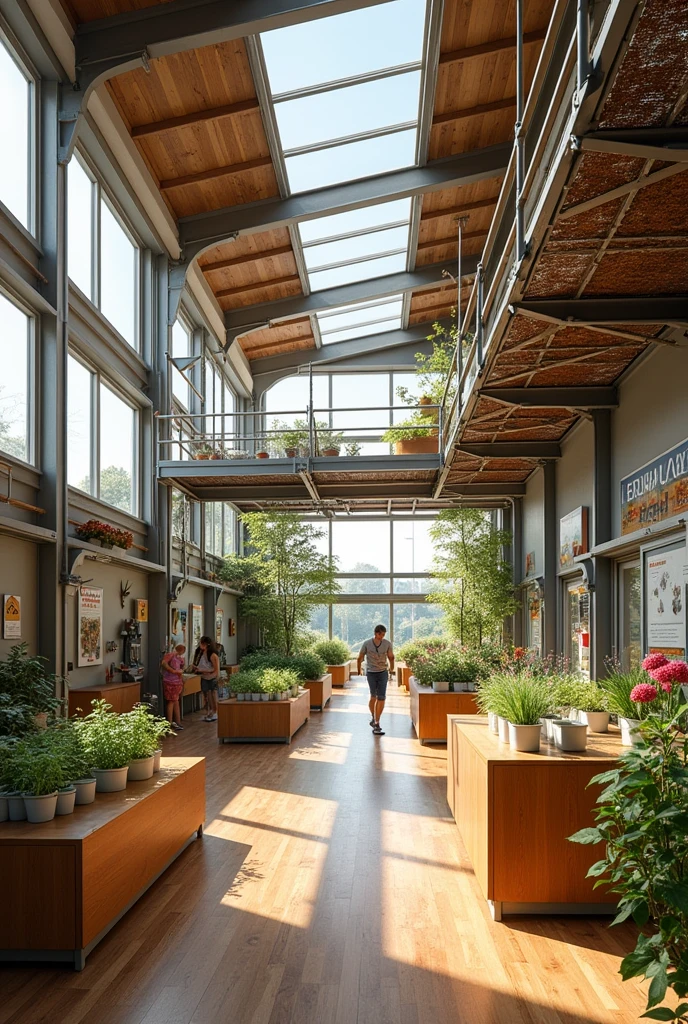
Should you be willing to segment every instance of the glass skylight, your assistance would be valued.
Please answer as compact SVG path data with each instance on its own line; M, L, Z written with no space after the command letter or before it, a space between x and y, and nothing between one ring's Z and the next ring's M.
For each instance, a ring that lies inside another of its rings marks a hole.
M402 316L403 296L395 295L381 300L340 307L316 315L323 346L353 338L382 333L400 328L402 324Z

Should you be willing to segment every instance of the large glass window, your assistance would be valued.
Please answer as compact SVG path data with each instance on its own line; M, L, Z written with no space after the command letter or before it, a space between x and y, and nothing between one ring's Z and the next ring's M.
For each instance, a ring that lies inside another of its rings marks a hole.
M184 358L191 355L191 331L182 320L177 319L172 328L172 358ZM190 388L181 372L171 363L170 370L172 377L172 389L173 395L185 410L190 410Z
M333 604L332 625L333 635L341 639L351 647L352 652L357 652L364 640L371 638L376 624L383 624L390 628L390 605L386 603L370 603L350 604Z
M2 370L0 377L0 450L25 462L33 461L32 426L32 411L33 377L32 360L32 318L0 292L0 363Z
M639 666L642 659L641 628L641 574L639 560L620 565L618 569L619 591L619 656L623 670L628 671Z
M376 567L367 571L385 573L390 571L390 522L382 520L376 522L352 520L331 523L332 537L332 556L338 560L338 572L361 572L356 566L363 562Z
M126 512L138 514L138 411L100 378L98 374L70 355L68 373L68 432L67 443L68 463L67 476L70 485Z
M220 558L233 553L235 549L234 538L234 511L228 503L214 502L206 502L205 507L205 551Z
M139 338L139 249L110 202L103 193L99 183L82 158L74 154L68 168L68 272L71 280L99 309L116 331L133 347L138 348Z
M34 157L35 148L33 143L34 123L34 94L33 81L16 56L0 37L0 94L3 108L2 119L4 157L0 162L0 199L21 224L29 230L33 230Z
M394 608L394 644L399 645L417 637L428 636L439 632L443 613L440 606L427 603L395 603Z

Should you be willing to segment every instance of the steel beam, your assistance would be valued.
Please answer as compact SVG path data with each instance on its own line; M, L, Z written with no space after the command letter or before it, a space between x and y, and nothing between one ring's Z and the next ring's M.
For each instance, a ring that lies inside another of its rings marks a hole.
M676 296L636 296L608 298L548 299L531 300L513 305L514 312L527 316L531 313L539 313L559 319L577 321L571 326L583 326L587 323L594 324L663 324L688 322L688 295Z
M682 163L688 162L688 149L681 148L685 143L679 145L643 144L636 142L629 142L613 139L608 139L597 135L593 137L587 136L578 140L580 151L636 157L648 160L672 161Z
M449 482L444 485L440 501L452 497L515 497L524 495L526 491L526 483L487 483L453 484Z
M480 398L493 399L506 404L536 408L616 408L618 404L618 395L616 387L553 387L491 388L480 388Z
M538 441L498 442L474 443L461 443L458 448L459 452L483 458L546 459L556 459L561 457L561 449L559 443L555 442Z
M313 313L324 312L344 305L384 298L390 296L438 286L447 283L447 275L453 275L456 268L454 261L422 267L412 271L407 271L345 285L313 293L307 296L296 296L228 311L225 315L225 324L228 331L227 344L248 329L261 327L273 322ZM478 256L465 257L466 273L475 273Z
M318 474L351 472L356 474L371 473L371 485L377 482L376 475L382 472L435 471L439 464L439 454L426 454L410 456L391 456L387 455L320 457L298 460L283 458L263 460L257 459L235 460L224 462L219 460L195 461L164 461L159 464L160 477L167 479L200 479L215 481L219 478L255 479L257 485L262 477L282 476L293 479L302 471ZM318 478L318 487L323 486L323 480Z
M512 146L506 143L448 158L434 161L423 167L410 168L287 197L259 201L183 218L179 222L180 240L185 260L189 261L204 250L243 234L250 234L288 227L313 219L395 200L467 185L504 174Z

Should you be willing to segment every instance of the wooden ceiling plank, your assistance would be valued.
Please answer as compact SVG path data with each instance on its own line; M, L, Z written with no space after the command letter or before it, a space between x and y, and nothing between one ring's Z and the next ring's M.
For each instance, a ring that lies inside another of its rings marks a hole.
M300 283L300 279L298 275L291 275L286 277L278 278L266 281L260 281L247 284L235 288L220 290L215 293L216 298L227 298L248 292L284 285L296 283Z
M213 271L222 270L245 264L259 261L292 253L292 246L289 244L272 249L259 252L247 253L230 259L226 259L202 265L201 266L202 273L209 273Z
M421 223L430 220L443 218L444 217L466 215L478 210L496 206L499 197L495 196L489 198L468 203L460 204L455 206L428 211L421 214Z
M130 135L135 139L163 133L172 130L208 121L230 117L245 113L250 113L260 110L257 98L251 99L212 108L196 111L176 117L169 118L133 127Z
M448 245L458 245L458 233L454 236L419 242L417 246L417 250L426 250ZM487 238L487 231L479 231L463 234L462 239L465 242L469 240L481 238L482 239Z
M473 107L457 110L435 115L432 122L433 127L447 123L462 120L516 107L516 97L513 96L491 102L477 105Z
M272 159L268 156L228 166L214 168L182 176L177 178L162 180L160 184L160 190L166 191L183 186L205 182L220 178L266 167L272 167Z
M516 39L513 35L505 38L490 41L473 46L440 54L439 65L449 64L464 61L476 57L496 53L504 50L516 48ZM525 45L541 42L546 38L546 27L524 34L523 40Z

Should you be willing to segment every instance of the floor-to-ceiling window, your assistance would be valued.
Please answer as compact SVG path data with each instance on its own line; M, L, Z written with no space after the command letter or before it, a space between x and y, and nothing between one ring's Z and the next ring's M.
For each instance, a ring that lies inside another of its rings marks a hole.
M34 421L33 410L35 393L33 363L33 346L34 318L0 291L0 358L3 373L0 377L0 451L28 463L34 462L33 449Z

